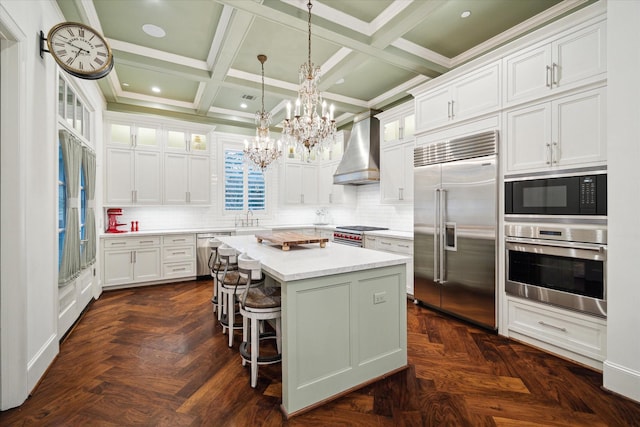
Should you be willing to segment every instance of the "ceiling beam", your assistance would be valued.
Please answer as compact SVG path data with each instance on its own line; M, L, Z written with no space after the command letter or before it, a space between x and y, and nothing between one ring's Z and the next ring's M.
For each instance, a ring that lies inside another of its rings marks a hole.
M383 49L402 37L406 33L423 22L427 16L431 14L446 3L440 0L422 0L420 1L414 1L386 23L371 36L371 45L376 48Z

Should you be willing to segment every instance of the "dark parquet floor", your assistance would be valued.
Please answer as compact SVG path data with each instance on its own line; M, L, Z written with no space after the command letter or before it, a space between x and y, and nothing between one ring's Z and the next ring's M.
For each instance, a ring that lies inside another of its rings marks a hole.
M242 367L237 350L239 338L232 349L228 348L226 337L213 319L210 300L211 290L208 280L107 292L91 305L82 319L61 345L60 353L29 399L20 407L0 413L1 426L413 426L640 426L640 405L602 390L602 374L412 304L408 301L408 369L286 421L279 410L281 385L279 365L261 367L257 389L250 388L248 368Z

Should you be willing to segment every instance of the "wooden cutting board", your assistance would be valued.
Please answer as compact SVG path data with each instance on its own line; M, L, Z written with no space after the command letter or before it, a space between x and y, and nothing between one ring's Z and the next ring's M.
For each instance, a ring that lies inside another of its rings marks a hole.
M324 248L329 239L320 237L321 236L308 235L295 232L274 232L270 233L262 233L254 234L258 242L267 241L280 245L282 250L286 251L290 249L291 246L295 245L315 243L319 243L321 248Z

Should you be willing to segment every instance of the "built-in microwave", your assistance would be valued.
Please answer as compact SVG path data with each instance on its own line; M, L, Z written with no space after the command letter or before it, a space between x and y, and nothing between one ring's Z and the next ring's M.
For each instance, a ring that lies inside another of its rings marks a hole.
M549 177L505 178L505 215L555 215L578 216L590 216L607 217L607 176L605 172L597 173L592 173L577 175L566 175Z

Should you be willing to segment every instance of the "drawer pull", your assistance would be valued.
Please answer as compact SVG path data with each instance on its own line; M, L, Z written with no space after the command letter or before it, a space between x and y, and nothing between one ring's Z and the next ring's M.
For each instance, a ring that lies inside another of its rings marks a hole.
M111 243L109 244L111 245L124 245L128 242L113 242Z
M181 239L174 239L171 241L176 242L183 242L187 239L183 238Z
M409 245L404 245L398 244L399 247L408 248L409 248Z
M183 255L187 253L184 251L180 251L182 252L174 252L171 254L176 255L181 255L179 254Z
M172 271L184 271L187 269L183 267L184 268L173 268Z
M143 244L154 243L154 241L152 240L143 240L145 241L141 241L138 243Z
M550 324L547 323L543 321L539 321L538 323L543 326L544 326L559 330L563 332L566 332L567 330L566 328L557 326Z
M385 242L381 241L380 243L384 245L389 245L390 247L391 243L387 242Z

